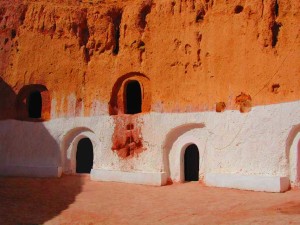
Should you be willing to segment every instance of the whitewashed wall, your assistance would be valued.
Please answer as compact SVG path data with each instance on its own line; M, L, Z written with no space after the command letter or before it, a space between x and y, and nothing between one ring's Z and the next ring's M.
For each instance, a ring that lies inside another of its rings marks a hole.
M74 173L77 143L82 137L87 137L92 140L94 147L94 163L92 174L93 180L108 180L147 184L164 185L169 177L174 181L183 181L182 165L182 157L187 146L192 143L198 146L200 153L200 176L209 185L268 191L283 191L289 187L289 179L293 185L298 185L299 181L297 170L298 166L297 161L299 148L300 114L300 101L264 106L253 107L251 112L242 114L238 111L226 111L222 113L211 112L193 113L157 113L141 114L140 118L144 124L142 128L143 145L148 149L132 159L121 159L111 150L114 125L112 117L103 115L89 118L80 117L55 119L47 122L38 123L9 120L0 122L0 175L48 176L60 176L61 172ZM259 186L262 182L269 183L262 188ZM265 178L272 178L274 181L264 181ZM253 186L249 183L260 182ZM269 188L268 184L277 188Z

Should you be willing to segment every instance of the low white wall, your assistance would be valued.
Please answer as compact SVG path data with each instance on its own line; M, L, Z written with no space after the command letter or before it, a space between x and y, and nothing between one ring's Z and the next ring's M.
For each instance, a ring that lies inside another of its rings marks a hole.
M204 178L206 174L233 174L249 176L286 177L290 178L292 183L299 183L299 168L298 163L300 120L300 101L273 105L253 107L251 112L243 114L238 111L226 111L222 113L211 112L191 113L157 113L141 114L139 119L143 125L141 129L143 140L143 146L147 149L135 157L128 159L122 159L117 156L116 152L112 151L112 138L115 124L113 118L109 116L62 118L56 119L46 122L37 123L8 120L0 122L0 163L1 167L0 174L13 175L9 168L18 167L26 167L39 168L43 167L62 168L65 173L74 173L77 144L81 138L86 137L91 139L94 149L94 162L93 169L108 171L119 171L131 173L142 173L157 174L164 173L174 181L183 181L183 170L182 157L186 148L190 144L196 144L200 154L200 177Z
M288 190L290 186L290 182L289 178L285 177L267 176L262 176L231 174L216 174L208 173L205 177L205 184L209 186L232 188L247 190L259 191L272 192L284 192Z
M96 169L92 169L91 174L91 179L97 181L105 181L122 182L139 184L143 184L157 186L161 186L166 184L167 182L167 174L164 172L159 173L159 172L155 173L143 172L130 172L116 171L108 170Z

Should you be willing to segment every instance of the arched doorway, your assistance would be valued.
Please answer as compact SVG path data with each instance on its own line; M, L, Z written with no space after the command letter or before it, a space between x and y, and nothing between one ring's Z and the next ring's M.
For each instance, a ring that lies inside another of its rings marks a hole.
M289 164L289 178L291 187L300 187L300 124L296 124L289 133L286 144L286 148L287 152L286 151L287 157L288 155L287 161Z
M76 173L90 173L91 170L93 166L93 145L89 138L83 138L78 142L76 156Z
M133 114L140 113L142 110L142 98L141 89L140 85L138 81L130 81L126 84L125 91L125 113L128 114Z
M291 185L295 187L300 187L300 132L299 132L294 139L290 149L290 176L289 178L291 182Z
M296 167L297 165L296 170L296 176L295 185L299 187L300 185L300 140L298 140L297 149L297 158L296 165L297 163Z
M43 85L37 84L29 84L31 85L26 85L22 87L18 94L16 98L16 103L15 103L17 115L17 119L22 120L36 121L36 122L50 119L51 109L51 100L50 93L47 88Z
M184 173L185 181L198 181L199 179L199 152L197 147L195 144L191 144L186 148L184 156Z
M27 100L28 114L29 118L41 118L42 112L42 99L41 95L39 91L35 91L35 92L30 93L28 97L27 96Z

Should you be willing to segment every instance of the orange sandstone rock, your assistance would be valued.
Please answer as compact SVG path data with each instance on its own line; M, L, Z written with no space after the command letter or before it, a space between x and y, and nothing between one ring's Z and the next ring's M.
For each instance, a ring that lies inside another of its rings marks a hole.
M90 116L102 114L116 115L125 111L122 101L124 86L129 79L137 80L141 83L143 98L143 112L189 112L215 110L215 103L221 101L226 104L226 109L236 109L234 98L242 92L249 94L252 99L252 106L278 103L299 100L300 45L299 36L300 4L298 0L238 1L223 2L210 0L206 1L183 0L147 1L131 0L121 1L37 0L0 0L0 72L1 82L0 91L2 97L0 119L17 118L16 107L16 96L25 85L37 84L45 86L49 92L51 108L45 119L69 116ZM272 84L280 84L280 91L272 90ZM5 92L6 86L12 90L15 96Z

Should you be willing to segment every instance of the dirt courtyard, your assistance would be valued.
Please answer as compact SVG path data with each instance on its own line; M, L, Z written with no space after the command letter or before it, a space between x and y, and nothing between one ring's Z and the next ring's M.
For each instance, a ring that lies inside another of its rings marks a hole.
M82 176L64 176L59 179L21 178L0 178L0 225L13 224L27 225L40 224L155 224L282 224L300 224L300 190L292 190L285 193L266 193L207 187L195 182L176 184L161 187L157 187L129 184L106 182L98 182L90 181L88 175Z

